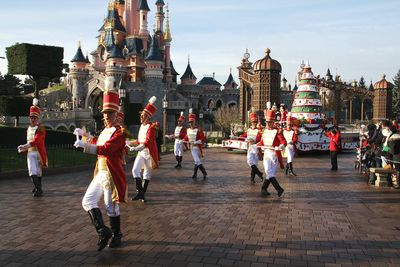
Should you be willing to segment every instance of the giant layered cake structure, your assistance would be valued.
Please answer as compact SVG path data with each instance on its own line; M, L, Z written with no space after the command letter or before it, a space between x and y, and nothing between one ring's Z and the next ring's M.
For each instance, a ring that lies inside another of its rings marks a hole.
M312 124L317 123L321 123L324 116L322 112L322 105L321 100L319 94L319 90L316 77L314 76L308 63L303 67L302 73L299 75L298 88L293 101L291 112L292 117L293 117L300 121Z

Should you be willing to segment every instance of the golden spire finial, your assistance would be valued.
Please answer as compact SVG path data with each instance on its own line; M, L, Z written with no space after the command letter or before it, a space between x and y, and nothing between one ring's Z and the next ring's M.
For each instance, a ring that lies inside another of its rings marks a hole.
M169 17L169 13L168 4L167 2L166 9L167 14L166 19L166 24L164 36L164 40L167 42L171 42L172 41L172 37L170 32Z
M81 48L81 43L82 42L78 41L78 48Z

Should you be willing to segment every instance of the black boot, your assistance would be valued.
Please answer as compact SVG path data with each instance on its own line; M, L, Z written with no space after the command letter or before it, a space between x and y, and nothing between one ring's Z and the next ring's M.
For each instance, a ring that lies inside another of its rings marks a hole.
M142 199L143 191L142 182L140 177L136 177L135 179L137 192L138 192L135 197L134 197L130 199L135 201L141 199Z
M270 181L278 193L279 198L282 194L283 194L284 190L279 184L275 177L271 177L270 180Z
M270 180L266 178L263 183L261 190L261 194L264 196L269 196L270 194L267 190L270 183Z
M294 173L293 168L293 164L291 161L289 164L289 174L293 176L298 176Z
M182 168L181 162L182 162L183 157L182 156L178 156L179 160L178 161L178 168Z
M251 184L255 184L255 172L256 172L253 166L255 165L252 165L251 168L251 173L250 180Z
M43 196L42 185L42 177L37 177L37 184L38 186L36 192L34 194L35 197L39 197Z
M285 175L288 175L289 169L289 163L286 163L285 170Z
M176 164L174 168L179 168L180 165L179 160L180 157L179 156L175 156L177 162L177 166Z
M97 232L99 236L98 244L98 251L100 251L106 247L110 238L112 237L112 232L109 228L105 226L103 221L101 212L99 208L96 208L89 210L88 213L91 219L93 225L94 225Z
M120 230L120 216L115 216L117 217L109 217L110 221L111 231L112 229L113 236L109 245L110 248L116 248L121 247L121 242L122 234Z
M192 176L192 179L196 179L197 177L197 172L199 168L199 166L197 165L195 165L194 170L194 172Z
M203 180L206 180L207 176L207 173L203 165L201 164L200 163L199 167L203 175Z
M144 182L143 191L141 199L143 202L146 202L145 198L145 194L147 190L147 188L149 184L150 180L145 179Z
M32 183L34 186L32 190L32 193L35 193L37 189L37 176L35 175L31 175L33 176L30 176Z

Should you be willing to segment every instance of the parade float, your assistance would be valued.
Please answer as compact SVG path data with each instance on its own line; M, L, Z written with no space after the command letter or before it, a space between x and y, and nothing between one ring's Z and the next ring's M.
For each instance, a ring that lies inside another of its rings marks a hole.
M327 151L329 148L329 139L323 132L331 130L334 126L333 119L325 118L319 92L318 79L314 76L309 64L305 64L299 76L298 83L298 88L295 94L291 111L292 125L298 129L298 140L296 144L297 150L302 152L309 151ZM341 145L342 149L353 149L356 147L358 139L353 136L343 132L341 134Z
M309 64L302 65L302 70L298 76L298 88L295 93L291 111L289 115L294 128L297 129L298 139L296 147L299 152L316 151L328 151L330 139L323 132L331 130L334 126L333 119L325 117L319 91L318 79L314 75ZM248 146L245 139L239 136L247 130L246 124L236 124L232 126L230 138L222 141L222 146L230 150L247 150ZM341 129L341 146L342 150L351 150L356 148L358 144L358 135L351 133L347 133Z

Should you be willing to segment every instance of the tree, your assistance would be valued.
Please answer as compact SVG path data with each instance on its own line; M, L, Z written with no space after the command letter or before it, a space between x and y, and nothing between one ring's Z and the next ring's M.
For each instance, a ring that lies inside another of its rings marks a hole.
M367 89L364 77L362 75L358 83L358 86L363 88Z
M62 76L63 64L63 48L61 47L38 45L24 43L18 44L6 48L6 52L8 63L8 73L13 74L30 75L30 77L35 83L35 97L39 97L39 92L38 83L41 78L46 77L49 79L58 78Z
M223 133L225 137L229 136L231 128L232 125L236 123L241 123L241 119L240 115L239 110L236 106L231 107L223 106L221 108L217 109L214 113L214 124L220 128Z
M0 76L0 95L18 95L19 93L20 87L19 87L21 80L15 76L14 75L6 74L5 76L1 76L1 73Z
M399 70L393 80L394 84L394 87L392 92L393 98L393 117L397 119L398 118L400 117L400 70Z

